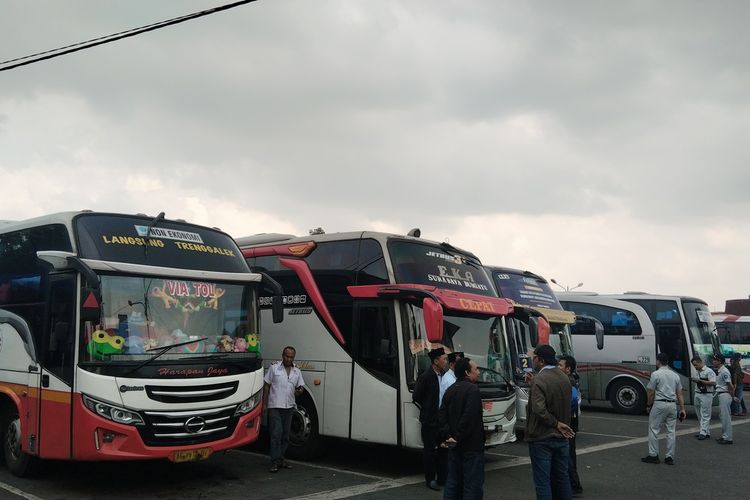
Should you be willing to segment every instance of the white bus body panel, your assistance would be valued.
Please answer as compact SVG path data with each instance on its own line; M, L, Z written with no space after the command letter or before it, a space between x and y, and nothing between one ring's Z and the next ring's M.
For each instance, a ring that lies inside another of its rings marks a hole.
M355 363L354 368L354 382L352 411L351 438L356 440L367 441L372 441L385 444L398 444L397 427L397 390L379 380Z

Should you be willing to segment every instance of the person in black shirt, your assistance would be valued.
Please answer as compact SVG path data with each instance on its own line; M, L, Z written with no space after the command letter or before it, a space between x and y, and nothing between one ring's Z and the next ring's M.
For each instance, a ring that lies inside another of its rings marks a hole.
M423 443L423 457L426 487L435 490L440 490L440 484L445 484L446 472L446 465L442 459L442 455L437 453L439 441L438 426L439 392L440 380L447 363L447 356L443 348L439 348L430 350L429 355L432 362L430 367L418 377L413 394L413 402L419 406L420 410L421 435Z
M484 472L484 427L482 418L483 410L480 392L476 382L479 377L479 370L475 362L466 357L457 361L454 369L457 380L445 393L439 415L441 434L445 440L443 444L451 449L448 470L448 475L443 496L444 500L462 499L467 500L481 500L483 496Z

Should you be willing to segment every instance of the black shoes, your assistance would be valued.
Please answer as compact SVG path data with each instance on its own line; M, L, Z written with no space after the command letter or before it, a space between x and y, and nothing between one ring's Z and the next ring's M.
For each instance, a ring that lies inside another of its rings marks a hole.
M671 456L667 456L664 461L665 464L670 465L674 465L674 461L672 457Z
M642 458L641 461L645 463L658 464L660 463L660 461L658 456L659 455L655 456L648 455L648 456Z
M710 435L698 435L696 436L698 440L705 440L710 439Z
M729 445L733 444L733 441L731 440L727 440L723 438L720 438L715 441L719 444L725 445Z
M269 472L273 473L277 473L279 470L279 469L278 465L274 463L274 464L271 465L269 469Z
M433 480L425 484L430 489L436 491L440 491L441 488L435 480Z

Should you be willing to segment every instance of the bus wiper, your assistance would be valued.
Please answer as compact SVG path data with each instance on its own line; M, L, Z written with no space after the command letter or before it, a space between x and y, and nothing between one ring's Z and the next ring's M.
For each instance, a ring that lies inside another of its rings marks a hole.
M485 370L494 373L500 376L509 387L512 387L513 385L503 374L497 371L490 368L483 367L480 369Z
M147 228L146 234L144 240L145 243L144 248L144 257L147 257L148 247L150 244L150 236L152 228L156 225L156 223L165 218L165 212L162 211L153 219Z
M203 338L194 339L178 343L160 347L155 348L146 352L155 351L159 351L155 355L139 364L135 367L124 374L124 376L128 375L136 371L157 359L164 354L173 348L187 345L207 340L209 337L201 337Z

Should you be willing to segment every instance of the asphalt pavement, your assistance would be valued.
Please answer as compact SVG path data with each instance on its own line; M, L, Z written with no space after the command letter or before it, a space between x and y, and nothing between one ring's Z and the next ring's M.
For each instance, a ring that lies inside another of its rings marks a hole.
M273 474L268 471L268 461L263 444L218 454L205 461L182 464L163 462L75 463L50 461L38 478L21 480L0 467L0 499L56 500L79 499L160 499L256 498L269 499L294 498L307 500L345 498L372 499L441 499L443 494L424 487L420 452L377 445L330 440L326 456L312 463L292 462L293 467ZM647 415L618 415L605 408L584 408L577 441L579 471L584 489L583 498L615 500L634 497L700 499L716 496L745 498L747 483L731 478L743 476L750 441L750 418L734 418L734 445L719 445L713 440L699 441L692 436L697 432L697 422L690 407L687 421L679 423L675 466L642 463L640 459L647 454L646 434ZM486 450L485 498L535 499L527 444L520 442ZM721 436L715 407L711 437ZM665 442L661 439L662 457Z

